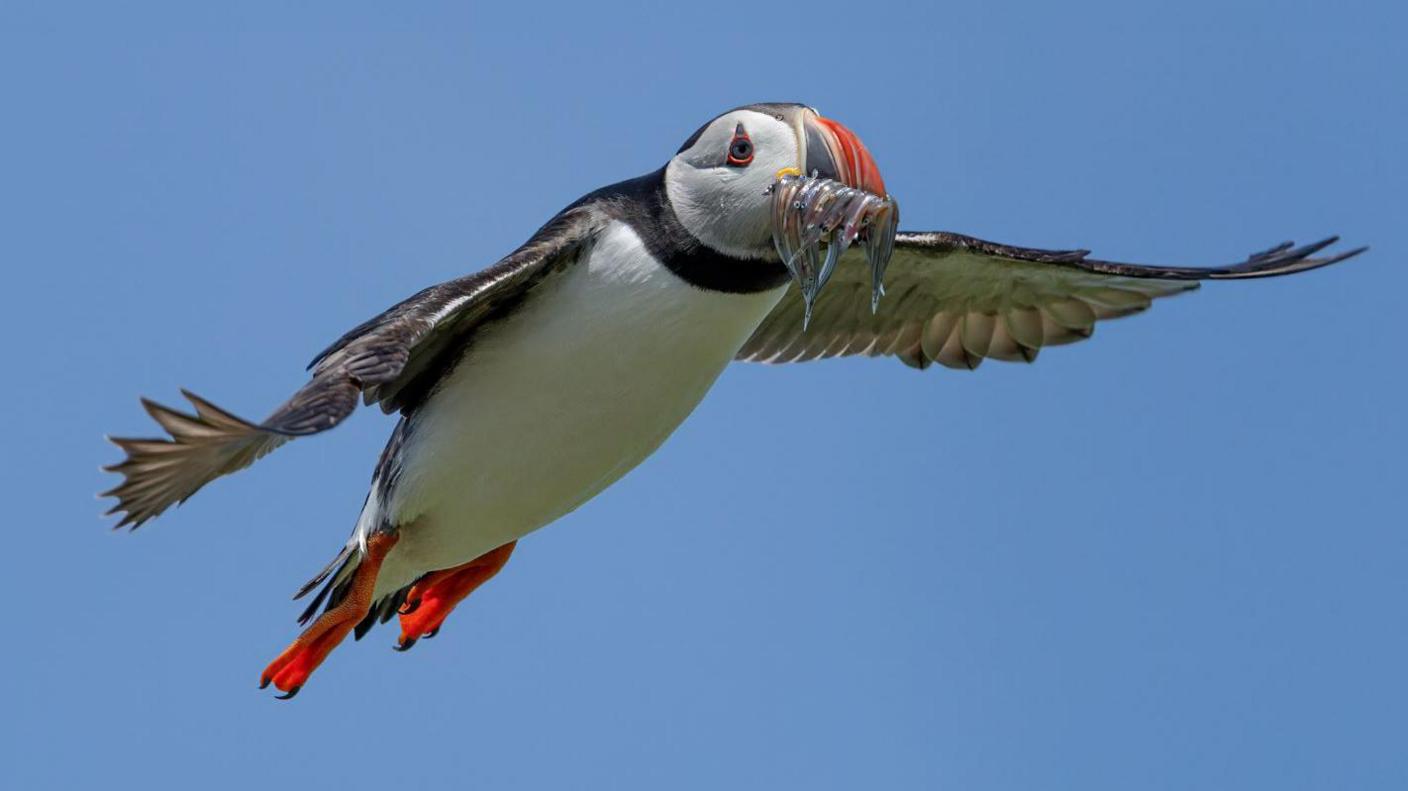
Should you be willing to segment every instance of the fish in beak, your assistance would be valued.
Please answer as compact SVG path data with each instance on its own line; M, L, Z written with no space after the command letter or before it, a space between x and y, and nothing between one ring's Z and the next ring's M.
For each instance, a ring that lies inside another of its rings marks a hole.
M883 292L883 273L893 252L899 217L898 205L886 191L878 166L860 139L846 127L807 108L798 113L797 126L800 169L784 168L771 188L773 241L784 264L791 272L805 303L804 328L809 322L815 299L831 276L842 254L858 239L862 239L872 274L872 313L876 310ZM824 260L819 247L824 243L827 249Z

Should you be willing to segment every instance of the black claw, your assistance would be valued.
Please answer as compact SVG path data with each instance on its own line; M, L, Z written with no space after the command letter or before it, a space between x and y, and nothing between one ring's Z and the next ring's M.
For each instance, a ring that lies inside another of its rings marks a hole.
M267 688L271 682L271 678L262 678L259 687L260 690Z
M275 698L281 700L287 700L291 699L297 695L301 689L301 686L295 686L286 693L281 695L276 695Z
M413 601L409 600L403 603L399 609L398 607L398 613L402 615L408 615L416 611L421 604L422 600L421 599L417 599Z
M399 652L404 652L409 650L417 643L417 638L411 638L406 641L398 643L392 647L393 649Z
M426 633L421 637L424 639L431 639L435 637L438 633L440 631L440 627L436 627L436 628Z

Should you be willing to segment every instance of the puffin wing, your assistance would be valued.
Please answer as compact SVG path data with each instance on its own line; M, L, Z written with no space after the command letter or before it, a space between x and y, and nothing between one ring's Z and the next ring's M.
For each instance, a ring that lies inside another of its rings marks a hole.
M1307 271L1348 259L1367 248L1319 257L1314 256L1337 241L1337 236L1297 248L1289 241L1230 265L1201 268L1120 263L1088 258L1087 250L1045 250L1004 245L949 232L900 232L886 274L886 295L872 315L870 272L859 252L848 252L816 302L810 323L804 332L802 299L786 295L737 354L737 360L782 363L850 355L893 356L920 370L935 362L950 368L973 370L986 358L1031 362L1042 348L1089 338L1098 321L1134 314L1148 308L1153 300L1198 288L1200 280L1261 278Z
M189 497L213 479L242 469L292 439L332 429L354 411L360 398L381 405L384 411L415 409L474 332L515 303L552 272L568 267L601 223L597 210L586 204L560 214L520 248L488 269L425 289L348 332L310 363L311 380L260 424L244 420L183 389L182 393L195 409L192 415L143 398L143 407L169 436L155 439L108 438L127 454L121 462L103 468L123 475L122 483L102 495L118 499L108 514L124 512L116 527L136 527Z

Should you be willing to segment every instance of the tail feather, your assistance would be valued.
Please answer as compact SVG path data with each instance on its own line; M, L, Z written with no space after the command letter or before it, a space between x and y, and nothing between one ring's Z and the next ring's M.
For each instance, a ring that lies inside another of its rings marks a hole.
M398 613L414 583L412 583L384 597L373 605L367 614L354 630L354 639L359 640L376 625L387 622Z
M336 570L337 576L341 577L345 566L355 547L350 544L345 546L339 553L312 578L305 583L293 596L293 600L301 599L326 580Z
M345 546L326 566L296 592L292 599L297 600L305 596L320 585L321 589L299 616L298 623L302 625L311 621L326 602L328 607L335 606L345 594L345 588L360 559L356 544L350 544Z
M363 554L355 542L345 546L331 562L298 590L293 599L302 598L320 585L323 586L300 614L298 621L301 625L305 625L318 615L319 611L334 608L346 597L356 568ZM375 625L386 622L396 615L412 585L406 586L374 602L367 614L355 628L354 637L359 640Z
M182 503L207 483L218 477L243 469L288 440L288 436L246 421L183 389L182 393L195 409L195 414L187 414L146 399L141 401L149 415L170 434L170 438L107 438L127 454L124 460L103 469L123 475L123 482L99 496L117 498L118 502L105 515L126 512L115 528L130 526L135 529L173 505Z

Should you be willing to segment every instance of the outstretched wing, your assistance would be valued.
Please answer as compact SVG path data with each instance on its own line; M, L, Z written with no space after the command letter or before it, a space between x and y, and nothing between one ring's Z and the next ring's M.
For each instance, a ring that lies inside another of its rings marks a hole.
M1301 272L1339 262L1362 252L1366 247L1322 257L1313 256L1338 241L1337 236L1297 248L1289 241L1232 265L1206 268L1129 264L1090 259L1086 250L1045 250L1008 246L948 232L898 233L894 253L886 273L886 293L875 315L870 310L870 272L858 253L848 253L817 300L809 326L804 332L802 299L787 294L739 352L736 359L772 363L795 362L846 355L893 356L921 370L936 362L951 368L974 370L984 358L1032 362L1041 348L1089 338L1098 320L1122 317L1147 309L1154 299L1196 289L1200 280L1260 278Z
M189 414L143 399L143 406L170 437L157 439L109 438L127 454L125 460L104 469L124 475L121 484L103 494L119 500L109 513L125 512L117 527L130 525L133 529L187 498L215 478L243 469L289 440L333 428L355 410L359 398L381 405L384 411L413 410L433 387L451 357L458 354L474 331L520 299L547 275L569 265L601 223L596 209L584 204L559 215L516 251L486 270L425 289L347 333L311 363L312 379L260 424L248 422L184 390L195 411Z

